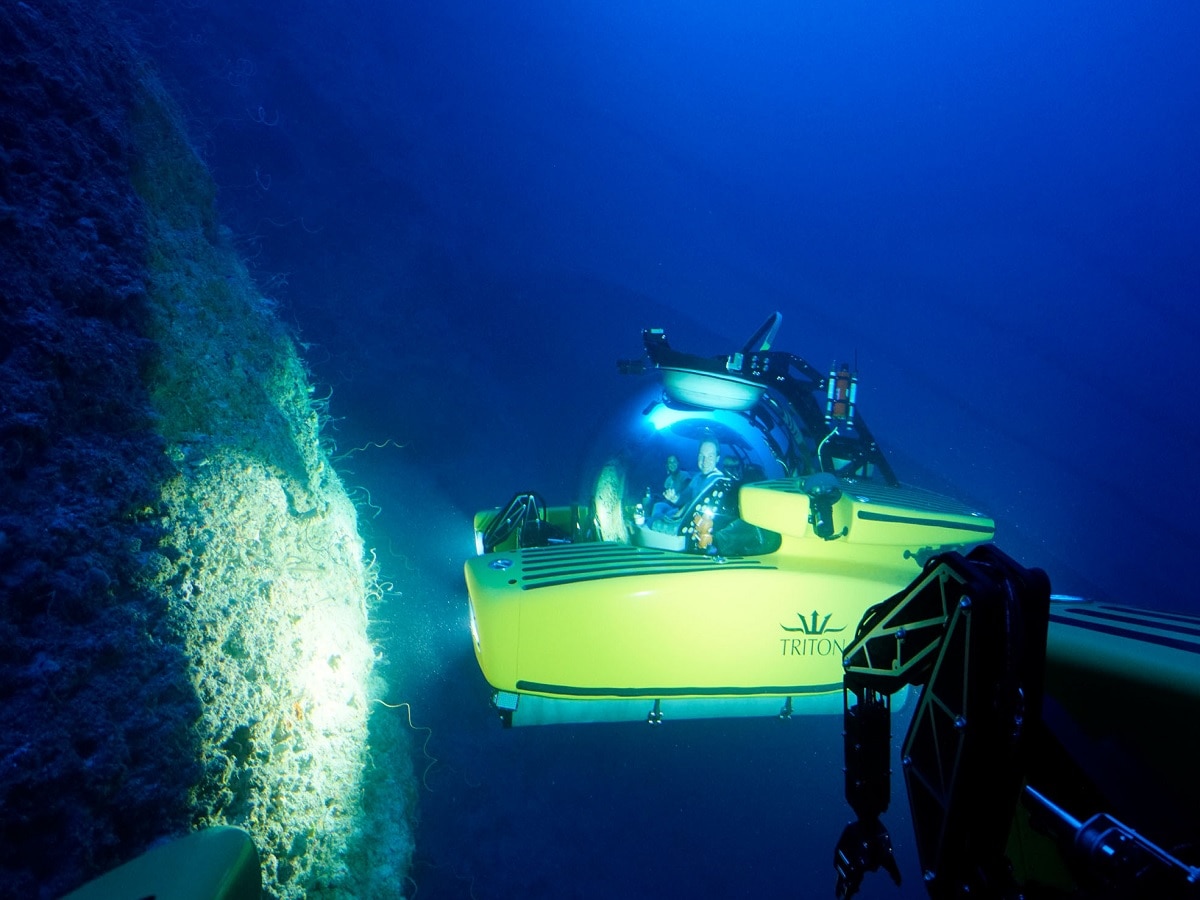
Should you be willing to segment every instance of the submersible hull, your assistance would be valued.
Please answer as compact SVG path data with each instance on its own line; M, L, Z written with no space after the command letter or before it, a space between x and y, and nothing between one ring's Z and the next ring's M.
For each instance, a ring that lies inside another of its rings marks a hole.
M743 520L779 536L777 551L760 555L733 557L693 554L616 542L588 542L524 548L477 556L466 563L474 648L482 673L496 691L496 703L510 724L827 713L842 711L842 653L865 609L909 583L932 552L986 540L994 533L992 520L948 498L918 489L841 481L841 496L832 507L833 538L818 536L810 518L810 498L797 478L742 486L738 500Z

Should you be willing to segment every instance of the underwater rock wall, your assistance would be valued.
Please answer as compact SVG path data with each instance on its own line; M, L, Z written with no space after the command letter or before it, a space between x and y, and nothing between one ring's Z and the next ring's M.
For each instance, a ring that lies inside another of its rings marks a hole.
M246 827L261 851L267 896L397 896L411 855L412 772L398 724L378 724L374 766L365 770L374 654L367 632L370 603L380 588L358 532L356 512L320 443L325 401L315 398L295 344L251 281L216 218L213 183L189 144L173 104L100 6L49 0L0 6L0 571L0 852L0 884L14 896L55 896L170 835L217 822ZM388 809L387 827L365 822L363 806Z

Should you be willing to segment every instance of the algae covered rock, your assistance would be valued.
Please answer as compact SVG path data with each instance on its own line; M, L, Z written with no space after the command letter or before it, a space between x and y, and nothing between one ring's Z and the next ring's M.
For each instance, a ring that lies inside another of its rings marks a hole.
M6 651L0 665L0 883L19 896L54 896L145 849L156 840L208 824L233 823L251 831L263 859L269 897L398 895L411 848L407 821L411 774L407 758L389 760L390 778L364 782L374 652L367 635L371 601L379 594L374 565L359 536L356 512L321 446L322 413L293 340L255 287L218 222L211 179L193 151L169 98L99 5L50 0L0 7L0 376L0 631ZM384 830L365 825L362 806L385 783L393 820ZM372 883L372 872L389 870L388 884Z

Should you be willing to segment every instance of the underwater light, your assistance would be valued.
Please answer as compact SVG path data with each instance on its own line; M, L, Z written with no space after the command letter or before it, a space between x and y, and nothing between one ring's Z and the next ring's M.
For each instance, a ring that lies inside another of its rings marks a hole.
M696 411L684 411L673 409L662 403L658 403L648 416L648 421L655 430L661 431L669 428L676 423L697 416Z
M297 623L295 642L299 646L301 655L293 675L299 694L306 699L306 715L311 718L316 734L355 728L365 709L365 682L372 662L369 648L359 636L364 626L362 619L347 605L330 603L312 610Z

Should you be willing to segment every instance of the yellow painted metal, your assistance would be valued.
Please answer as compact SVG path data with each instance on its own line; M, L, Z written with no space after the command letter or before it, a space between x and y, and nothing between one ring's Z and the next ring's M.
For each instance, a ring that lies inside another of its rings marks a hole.
M474 651L487 681L500 691L582 699L825 695L842 690L841 655L865 609L910 584L931 551L962 547L992 538L993 521L956 503L926 492L847 484L833 512L839 539L821 540L808 523L809 499L794 480L743 487L740 499L743 518L784 535L779 551L764 556L726 559L608 542L510 550L470 559L465 568L478 642Z
M1130 778L1155 776L1165 782L1154 790L1193 811L1200 807L1200 769L1179 762L1200 756L1200 618L1099 603L1053 603L1047 645L1046 693L1069 720L1078 738L1103 749L1106 756L1122 758Z
M258 900L261 893L261 874L259 857L247 832L234 827L218 826L199 831L153 849L67 895L63 900L127 900L133 898L153 897L157 900Z
M994 523L991 518L956 501L935 493L915 488L888 486L844 480L840 482L841 496L833 507L832 526L841 536L835 541L819 540L813 532L809 517L810 502L802 479L782 479L743 486L738 495L742 519L783 535L784 553L842 559L845 543L859 547L858 553L869 555L865 547L879 546L881 559L890 559L906 550L916 553L925 548L980 543L990 539L994 532Z
M1168 693L1200 714L1200 618L1101 603L1052 603L1052 621L1048 637L1048 656L1054 685L1070 681L1085 685L1098 678L1127 685L1133 692ZM1103 698L1097 698L1098 715L1110 706Z

